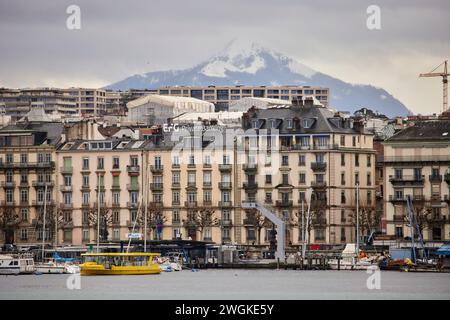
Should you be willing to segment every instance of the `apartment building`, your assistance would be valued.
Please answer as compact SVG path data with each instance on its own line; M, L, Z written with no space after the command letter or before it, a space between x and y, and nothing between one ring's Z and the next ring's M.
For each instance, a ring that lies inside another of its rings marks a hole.
M384 142L384 200L388 235L394 236L398 239L404 239L411 236L407 205L408 195L412 201L412 207L416 213L418 223L426 241L441 241L450 239L450 226L449 213L450 195L449 191L450 181L450 121L448 117L437 120L418 121L413 125L402 130Z
M141 234L141 240L145 229L145 211L148 219L147 223L148 239L175 239L210 240L219 243L232 240L230 231L233 201L230 185L233 169L226 156L220 164L210 156L203 155L201 150L195 153L190 151L172 154L173 144L160 140L163 136L153 135L145 140L110 140L74 141L65 143L58 149L57 158L61 165L57 174L58 195L57 199L65 220L59 234L60 243L80 244L97 241L97 215L103 223L101 229L108 231L101 233L101 241L110 240L126 240L130 233ZM225 191L219 191L226 183Z
M359 193L360 216L375 217L375 154L373 148L373 136L365 131L362 123L353 123L351 119L345 119L335 115L327 108L311 106L300 107L267 109L263 110L250 110L244 124L244 129L254 129L257 139L252 142L250 137L245 146L248 157L248 163L242 166L243 178L239 181L240 197L243 201L257 201L271 208L284 218L287 225L285 242L294 244L302 241L301 213L303 204L306 219L307 206L311 207L312 226L309 239L313 243L338 243L355 242L356 194L358 185ZM273 152L257 157L258 153L252 155L252 150L271 149L264 143L277 145L276 157ZM246 228L247 239L257 239L254 225L250 223ZM371 229L362 227L363 235L379 228L379 222L371 217ZM267 133L277 131L275 140L260 141ZM270 228L262 228L262 239L269 240ZM276 170L273 170L273 162L276 162Z
M88 88L70 88L66 89L61 89L75 99L77 113L87 117L90 116L99 116L105 114L106 110L106 101L107 91L102 89Z
M46 113L51 113L55 112L62 115L74 115L77 111L76 99L64 90L55 88L37 88L33 89L0 89L0 102L4 107L6 115L12 116L12 120L18 120L27 114L35 106L44 109Z
M55 201L56 192L55 183L56 170L55 159L56 146L60 141L63 128L62 124L52 123L45 124L10 125L0 131L0 243L33 244L42 243L43 237L44 206L47 212L45 234L45 243L54 244L54 233L56 220Z

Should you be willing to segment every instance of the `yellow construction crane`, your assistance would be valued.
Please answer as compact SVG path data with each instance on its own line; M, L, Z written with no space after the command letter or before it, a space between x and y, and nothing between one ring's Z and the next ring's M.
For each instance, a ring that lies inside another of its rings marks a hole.
M448 83L447 76L450 76L450 75L447 70L447 60L446 60L430 72L428 73L424 73L419 75L419 77L436 77L440 76L442 77L443 87L443 108L442 112L448 111ZM433 72L441 66L444 65L444 71L442 72Z

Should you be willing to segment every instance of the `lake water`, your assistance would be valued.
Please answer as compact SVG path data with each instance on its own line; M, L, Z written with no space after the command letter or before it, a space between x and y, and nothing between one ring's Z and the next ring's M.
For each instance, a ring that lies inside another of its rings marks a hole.
M428 299L450 299L450 273L434 273L380 272L380 289L368 289L367 280L371 275L363 271L307 271L285 270L213 270L187 271L164 273L158 275L130 276L81 276L79 289L68 290L66 283L69 275L40 275L0 276L0 299L166 299L264 299Z

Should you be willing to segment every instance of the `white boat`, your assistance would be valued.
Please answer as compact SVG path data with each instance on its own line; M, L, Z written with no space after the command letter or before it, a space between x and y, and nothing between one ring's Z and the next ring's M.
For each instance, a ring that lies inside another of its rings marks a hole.
M361 258L358 259L357 253L357 249L356 244L352 243L347 244L341 254L341 259L331 259L328 263L331 269L336 270L340 269L341 270L366 270L370 268L377 267L378 263L375 257L371 258L367 257Z
M8 275L15 274L31 274L35 271L35 267L33 257L28 254L19 254L17 255L13 254L8 255L0 255L0 274Z
M159 259L159 262L162 270L166 272L177 271L181 271L182 269L182 256L181 254L176 252L171 252L173 253L168 253L168 255Z
M57 262L53 259L49 259L48 261L36 265L36 272L44 274L69 274L80 273L80 267L77 265L66 263L59 263Z

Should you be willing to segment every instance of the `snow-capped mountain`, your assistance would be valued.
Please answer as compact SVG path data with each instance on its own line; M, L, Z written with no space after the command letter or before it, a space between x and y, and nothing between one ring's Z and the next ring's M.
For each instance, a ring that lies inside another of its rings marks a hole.
M296 60L279 53L256 44L243 41L232 41L223 50L206 61L192 68L181 70L159 71L132 76L108 86L107 88L117 90L152 88L180 85L199 86L220 85L300 85L321 86L330 88L330 106L339 110L353 112L363 106L391 117L408 115L410 111L398 100L383 89L374 87L370 85L356 85L345 82L314 70Z

